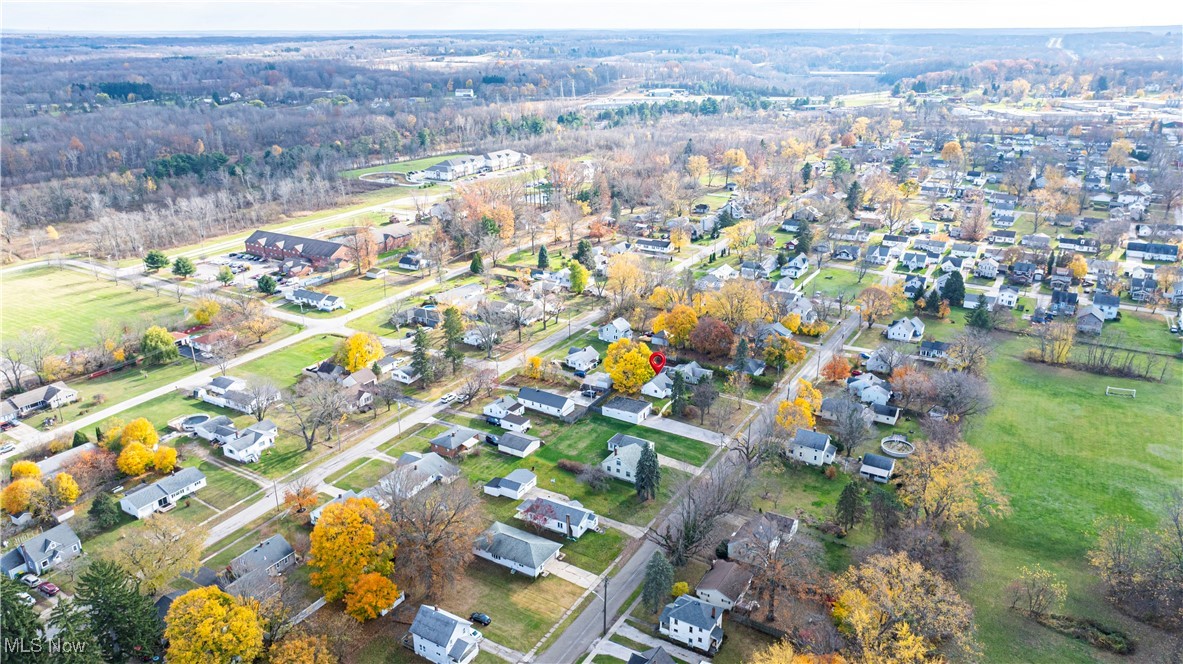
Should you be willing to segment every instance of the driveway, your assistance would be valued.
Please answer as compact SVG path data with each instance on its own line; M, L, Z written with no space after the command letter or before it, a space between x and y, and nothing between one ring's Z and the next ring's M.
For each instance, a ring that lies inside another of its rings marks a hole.
M725 441L723 435L694 425L658 416L645 419L641 422L642 426L689 438L717 446L723 445Z
M560 560L555 560L547 564L546 568L549 573L568 581L582 588L587 589L593 587L598 581L597 575Z

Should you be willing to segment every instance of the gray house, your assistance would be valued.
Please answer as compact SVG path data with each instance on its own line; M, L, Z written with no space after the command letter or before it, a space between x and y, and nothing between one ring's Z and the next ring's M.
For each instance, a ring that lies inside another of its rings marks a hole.
M0 572L12 579L21 574L29 573L40 575L57 566L70 561L82 553L81 541L68 524L61 524L27 540L22 544L0 557Z

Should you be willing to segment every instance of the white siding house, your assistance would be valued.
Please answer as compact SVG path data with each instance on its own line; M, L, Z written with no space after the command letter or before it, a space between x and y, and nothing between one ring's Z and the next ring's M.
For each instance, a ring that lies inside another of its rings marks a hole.
M833 462L837 449L832 443L829 435L806 429L798 429L795 437L788 445L788 456L792 459L814 466L822 466Z
M519 390L517 400L526 408L557 417L563 417L569 415L573 412L575 405L573 401L567 397L549 392L528 387L524 387Z
M199 470L191 467L182 469L174 474L165 477L152 484L143 486L125 496L119 503L122 510L138 519L144 518L158 511L169 511L175 507L177 501L206 486L206 476Z

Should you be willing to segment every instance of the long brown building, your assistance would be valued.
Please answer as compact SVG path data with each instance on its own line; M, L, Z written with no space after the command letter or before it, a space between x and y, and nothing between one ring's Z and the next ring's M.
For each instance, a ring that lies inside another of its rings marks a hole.
M268 231L258 230L245 240L245 252L276 260L301 259L308 261L314 269L320 269L342 261L348 260L349 254L346 246L332 241L301 237Z

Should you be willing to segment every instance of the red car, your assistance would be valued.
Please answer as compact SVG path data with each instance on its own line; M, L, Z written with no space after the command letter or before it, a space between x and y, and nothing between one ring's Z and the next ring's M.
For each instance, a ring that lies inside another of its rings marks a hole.
M38 586L38 590L47 596L51 597L59 593L60 591L59 587L52 583L48 582L44 582Z
M864 373L860 370L855 369L851 371L851 375L854 376L859 376L863 374Z

